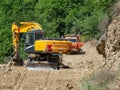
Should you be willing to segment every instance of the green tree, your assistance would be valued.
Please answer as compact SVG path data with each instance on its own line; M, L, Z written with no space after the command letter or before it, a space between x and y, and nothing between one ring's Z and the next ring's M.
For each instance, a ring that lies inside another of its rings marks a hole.
M16 22L18 23L22 21L32 21L39 22L42 26L45 32L45 36L50 38L54 37L58 37L62 36L66 34L80 34L85 37L85 39L95 38L99 36L99 32L100 32L99 28L99 24L106 13L109 14L109 12L111 9L110 7L114 6L112 5L118 0L1 0L0 5L1 9L0 10L0 34L1 38L0 39L0 62L3 62L3 59L7 56L11 54L13 50L12 47L12 39L11 26L12 22ZM23 53L23 48L21 50ZM22 40L22 44L23 46L23 42ZM25 56L24 53L23 56ZM24 34L22 37L23 38Z

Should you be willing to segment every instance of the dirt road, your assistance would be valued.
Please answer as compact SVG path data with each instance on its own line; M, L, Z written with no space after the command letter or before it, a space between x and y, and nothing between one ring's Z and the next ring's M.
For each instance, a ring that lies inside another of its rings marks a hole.
M0 67L0 90L78 90L80 82L83 78L89 75L99 67L102 65L103 57L97 53L97 52L94 46L93 46L89 43L87 43L83 48L83 49L86 53L87 54L73 55L64 55L64 58L63 63L71 68L62 68L59 70L45 70L35 71L27 70L26 68L22 67Z

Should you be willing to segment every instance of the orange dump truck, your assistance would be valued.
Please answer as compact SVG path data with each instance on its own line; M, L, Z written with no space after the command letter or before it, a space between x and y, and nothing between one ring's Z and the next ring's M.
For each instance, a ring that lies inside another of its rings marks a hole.
M64 36L65 40L70 41L72 42L71 51L71 53L79 53L83 50L81 48L84 44L85 43L81 42L81 40L79 36Z

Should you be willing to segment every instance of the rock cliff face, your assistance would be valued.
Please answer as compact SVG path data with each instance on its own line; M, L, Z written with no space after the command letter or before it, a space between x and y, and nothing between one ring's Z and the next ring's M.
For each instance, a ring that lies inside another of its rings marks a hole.
M120 12L119 14L117 13L114 17L110 24L108 25L107 30L108 31L105 31L104 35L100 38L96 47L97 50L99 54L102 54L106 59L105 58L105 63L103 67L108 68L114 68L112 69L116 70L120 69Z
M106 63L105 63L107 67L111 68L112 67L118 69L116 68L120 68L120 12L119 15L114 16L114 18L111 23L108 27L108 29L106 33L106 38L105 49L106 59Z

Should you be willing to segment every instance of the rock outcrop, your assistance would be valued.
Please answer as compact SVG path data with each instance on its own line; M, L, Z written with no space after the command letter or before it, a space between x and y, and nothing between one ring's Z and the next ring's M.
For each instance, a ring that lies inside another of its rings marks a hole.
M101 54L106 58L105 61L104 67L109 68L114 68L114 70L116 70L120 69L120 13L116 15L115 15L113 19L109 25L108 26L107 30L104 34L100 39L98 42L97 46L96 47L97 50L99 54Z
M112 67L116 67L116 69L119 68L120 64L120 14L116 16L115 16L112 22L111 23L108 27L108 29L106 33L106 42L105 47L106 59L106 63L107 67L111 68Z

